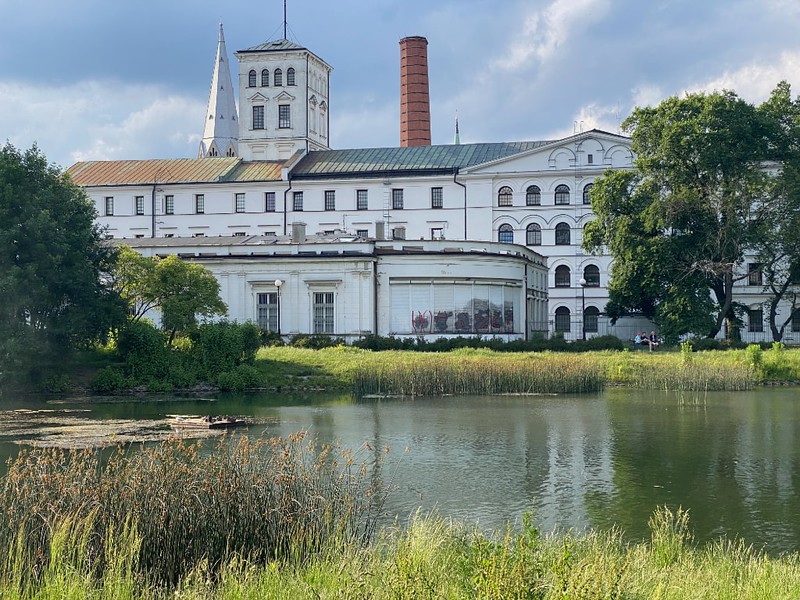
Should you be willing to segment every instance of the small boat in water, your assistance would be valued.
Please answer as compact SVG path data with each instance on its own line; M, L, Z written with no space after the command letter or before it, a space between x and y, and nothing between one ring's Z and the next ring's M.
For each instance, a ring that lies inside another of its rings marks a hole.
M241 418L237 418L226 416L192 416L176 415L172 423L173 427L179 429L230 429L245 426L249 424L248 420Z

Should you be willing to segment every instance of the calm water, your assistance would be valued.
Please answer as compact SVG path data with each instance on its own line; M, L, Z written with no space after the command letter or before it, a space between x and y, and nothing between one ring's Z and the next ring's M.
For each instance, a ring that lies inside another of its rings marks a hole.
M220 396L214 401L159 399L135 402L87 403L79 399L63 403L0 403L3 412L19 408L53 410L3 421L0 431L0 459L16 453L18 440L55 440L67 431L69 439L95 435L98 429L112 428L119 438L166 434L166 414L251 414L259 424L251 427L247 435L285 434L306 428L323 441L337 440L354 449L366 441L378 449L387 446L392 449L380 475L394 486L387 510L403 519L419 507L495 529L531 510L542 530L622 527L630 540L648 536L646 524L653 508L661 504L688 508L697 540L704 541L723 535L739 537L775 552L800 549L800 388L774 388L745 393L669 394L613 389L598 395L537 397L464 397L354 401L347 396Z

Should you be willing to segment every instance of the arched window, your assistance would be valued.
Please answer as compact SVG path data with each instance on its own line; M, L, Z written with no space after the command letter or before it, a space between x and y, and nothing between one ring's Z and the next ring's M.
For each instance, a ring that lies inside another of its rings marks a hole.
M591 203L590 198L590 194L591 190L594 185L593 183L590 183L583 187L583 204L586 205L590 205Z
M280 69L275 69L274 72L274 86L278 87L283 85L282 80L282 70Z
M555 231L555 245L570 245L570 228L568 224L564 222L556 224Z
M564 265L559 265L555 270L555 287L570 287L571 272L568 266Z
M295 86L295 69L291 67L287 69L287 74L286 78L287 82L287 86Z
M250 70L248 76L248 87L256 87L256 71L254 70Z
M535 185L527 187L526 196L526 206L539 206L541 203L541 192L539 187Z
M261 86L264 87L268 87L269 85L269 70L264 68L261 72Z
M558 307L555 312L555 332L570 332L570 310L566 307Z
M567 185L561 184L556 187L554 195L554 205L566 205L570 204L570 189Z
M541 245L541 226L535 223L531 223L533 224L528 225L526 231L526 244L530 246L536 246Z
M498 196L498 206L513 206L513 193L511 187L505 186L499 189Z
M600 277L599 268L595 265L588 265L584 268L583 277L586 282L586 287L600 287Z
M590 333L594 333L598 332L598 325L599 309L595 307L587 307L584 312L584 321L583 325L585 332Z
M498 241L502 243L514 243L513 228L510 224L504 224L499 226L498 233Z

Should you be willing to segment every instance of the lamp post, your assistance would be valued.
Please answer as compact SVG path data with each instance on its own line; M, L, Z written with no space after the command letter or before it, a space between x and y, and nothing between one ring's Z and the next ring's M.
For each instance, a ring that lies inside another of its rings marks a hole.
M273 282L277 290L277 333L280 337L281 333L281 288L283 284L283 280L277 279Z
M581 293L582 307L581 313L582 327L582 340L586 340L586 334L585 311L585 288L587 284L586 279L582 277L579 281L581 288L582 295Z

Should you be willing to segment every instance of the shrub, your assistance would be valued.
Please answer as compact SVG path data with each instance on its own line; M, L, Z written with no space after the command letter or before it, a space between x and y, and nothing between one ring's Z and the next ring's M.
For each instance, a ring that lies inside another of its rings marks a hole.
M332 336L320 334L307 335L305 334L298 334L291 338L290 342L291 346L304 348L317 349L328 348L346 344L345 340Z
M160 379L166 377L170 370L171 354L166 345L166 337L162 331L154 327L151 323L141 320L128 322L119 333L117 341L117 348L121 357L125 362L125 368L128 375L132 377L134 381L144 381L150 379Z
M218 374L231 371L238 365L245 362L253 362L256 352L260 346L260 330L252 323L241 324L227 321L221 321L215 323L203 324L191 332L190 336L192 343L191 355L197 362L200 375L210 381L215 379Z
M92 391L99 393L110 393L119 391L125 389L129 386L129 382L122 372L117 368L109 366L99 370L90 384Z

